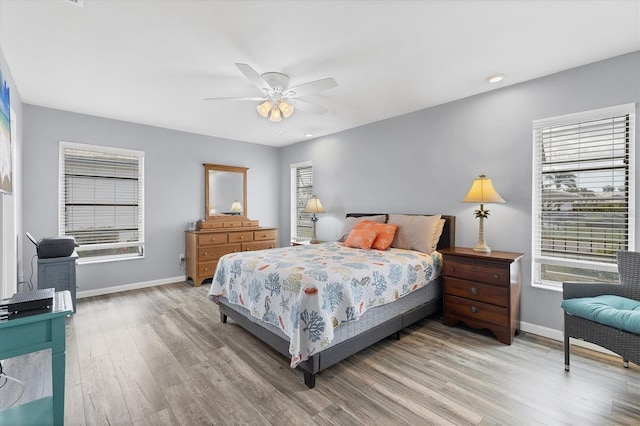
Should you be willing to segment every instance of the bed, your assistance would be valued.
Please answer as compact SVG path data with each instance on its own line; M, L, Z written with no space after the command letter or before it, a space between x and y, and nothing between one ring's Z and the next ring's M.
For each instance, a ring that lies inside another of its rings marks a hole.
M290 366L302 370L306 386L313 389L317 373L392 334L399 338L400 330L421 319L440 311L442 304L442 257L437 251L400 249L400 244L386 250L365 250L343 246L352 242L353 233L343 235L338 241L312 245L278 248L249 253L233 253L220 258L208 297L219 305L220 319L224 323L230 318L254 335L290 359ZM402 225L402 220L426 220L434 215L401 215L352 213L347 215L346 221L374 220L383 224L399 223L397 230L410 228ZM441 232L436 249L453 246L455 241L455 216L441 215Z

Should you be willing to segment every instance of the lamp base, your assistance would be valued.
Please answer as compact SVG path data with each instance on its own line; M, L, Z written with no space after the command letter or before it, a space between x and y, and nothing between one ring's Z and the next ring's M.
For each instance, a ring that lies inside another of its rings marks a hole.
M490 247L485 244L484 241L482 242L478 242L474 248L472 249L477 252L489 253L492 251Z

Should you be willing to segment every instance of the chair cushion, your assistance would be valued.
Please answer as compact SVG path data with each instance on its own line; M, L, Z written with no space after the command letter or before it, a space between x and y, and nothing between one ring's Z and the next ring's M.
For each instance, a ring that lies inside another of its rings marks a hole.
M561 302L561 306L567 313L606 325L634 333L640 334L640 301L613 295L603 295L595 297L566 299Z

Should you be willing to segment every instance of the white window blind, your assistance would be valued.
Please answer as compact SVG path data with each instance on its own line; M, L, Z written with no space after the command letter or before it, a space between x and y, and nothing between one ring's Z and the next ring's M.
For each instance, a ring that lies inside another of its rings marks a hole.
M533 212L533 285L560 287L563 281L613 281L617 279L616 252L620 250L633 250L634 220L634 128L635 104L626 105L549 119L535 121L533 126L534 140Z
M292 190L292 223L292 236L297 239L311 239L312 235L312 222L311 220L312 214L303 212L307 204L313 193L313 171L311 163L304 163L291 166Z
M60 142L59 220L59 235L64 236L73 236L80 245L77 249L80 261L111 260L140 257L144 255L144 153L140 151L110 148L90 145Z

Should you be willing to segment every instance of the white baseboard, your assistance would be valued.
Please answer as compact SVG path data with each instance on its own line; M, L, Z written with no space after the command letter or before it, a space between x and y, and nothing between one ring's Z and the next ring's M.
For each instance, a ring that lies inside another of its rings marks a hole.
M181 276L161 279L143 282L127 284L118 286L108 287L92 290L81 291L77 292L76 297L77 299L102 295L144 288L185 281L184 275Z
M564 340L564 331L553 329L525 322L521 322L521 331L534 334L551 339L563 342ZM577 339L571 338L569 344L611 355L620 356L604 348L594 344Z

